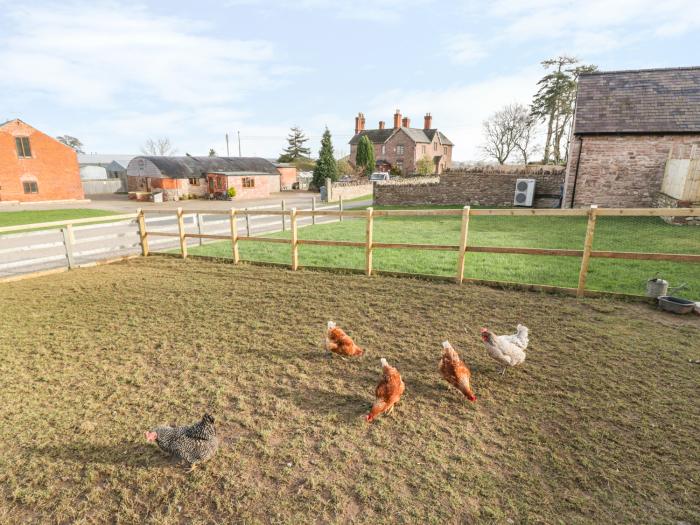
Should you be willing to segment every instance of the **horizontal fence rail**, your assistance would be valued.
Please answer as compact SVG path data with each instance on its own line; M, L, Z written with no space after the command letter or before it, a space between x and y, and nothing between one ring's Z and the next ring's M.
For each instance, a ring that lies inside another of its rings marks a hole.
M684 253L633 252L595 249L596 224L601 217L700 217L700 208L651 208L619 209L590 207L586 209L472 209L467 206L462 209L382 210L351 210L329 206L317 207L314 200L310 209L286 208L285 204L259 208L199 209L140 210L136 213L7 227L0 228L0 239L33 238L30 245L10 248L0 245L0 257L17 254L21 258L4 262L0 258L0 277L3 270L65 261L68 268L84 265L85 258L96 254L138 249L141 255L148 256L154 247L179 248L182 258L188 257L188 241L230 241L234 264L240 262L239 245L240 241L290 245L289 266L294 270L305 267L299 262L299 245L362 248L365 253L364 273L373 274L373 250L395 249L457 252L457 264L452 279L458 283L479 281L464 278L467 253L481 253L573 257L581 258L577 288L560 289L578 296L586 294L586 280L591 259L622 259L700 263L700 254ZM471 245L469 239L470 217L586 217L586 231L581 248L542 248ZM374 240L375 219L394 217L452 217L460 219L459 244L380 242ZM365 220L365 241L309 239L298 239L298 228L317 223L318 218ZM268 237L265 233L290 229L290 238ZM54 228L49 231L33 231L38 228ZM31 255L32 250L42 251L41 255ZM211 220L203 220L207 216L218 217ZM304 218L305 224L298 224Z
M446 251L458 252L458 263L454 280L458 283L464 282L465 253L488 253L578 257L582 259L579 273L578 288L571 290L579 297L585 294L588 269L591 258L598 258L700 262L700 254L653 253L592 250L597 217L645 217L700 216L700 208L608 209L602 209L592 206L588 209L471 209L468 205L462 209L411 210L375 210L371 208L364 210L315 210L315 206L310 210L285 209L279 210L250 210L244 209L193 211L187 213L204 213L212 215L229 215L231 219L231 233L226 235L193 233L186 232L183 221L179 222L178 232L140 231L143 239L151 235L177 237L181 239L181 256L187 258L186 239L193 238L231 241L235 264L239 261L239 241L251 241L290 245L290 267L295 270L301 267L298 261L298 245L354 247L365 249L365 273L370 276L373 271L373 250L378 249L400 249ZM472 246L468 244L469 220L470 216L571 217L588 217L586 235L582 249L535 248L490 246ZM378 217L461 217L460 244L390 243L373 241L374 219ZM297 228L297 217L312 217L315 224L315 216L366 219L366 234L364 242L340 240L298 239ZM291 238L278 238L238 234L236 216L262 216L260 215L289 216L291 221ZM183 210L169 211L182 219Z

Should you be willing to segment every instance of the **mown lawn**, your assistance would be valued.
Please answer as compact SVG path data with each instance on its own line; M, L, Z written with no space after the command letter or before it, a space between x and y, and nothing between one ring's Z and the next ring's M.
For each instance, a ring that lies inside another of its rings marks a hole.
M487 246L582 249L587 221L586 217L537 217L475 216L470 218L469 243L476 246ZM669 225L657 218L633 217L600 217L597 224L593 249L600 250L700 254L700 228ZM571 287L577 287L580 264L580 257L566 257L468 253L464 277L472 278ZM644 294L646 280L658 273L675 285L687 283L683 294L700 298L700 268L699 264L662 261L642 261L598 258L591 261L587 283L588 289L638 294ZM459 217L397 217L375 219L374 240L380 242L459 244L460 222ZM442 275L455 275L457 254L449 252L385 249L375 249L374 254L374 267L379 270ZM300 264L305 266L364 268L364 250L360 248L300 246ZM299 239L309 239L364 241L366 223L362 220L347 220L342 223L319 225L299 229ZM241 257L249 260L290 263L290 246L246 241L241 243ZM230 242L220 242L190 249L192 254L231 257ZM290 237L288 232L274 235L280 237Z
M0 211L0 227L65 220L97 217L101 217L116 214L116 212L97 209L57 209L55 210L34 210L12 211Z
M193 259L149 258L1 285L0 294L3 328L0 332L0 523L663 523L700 523L700 406L697 402L698 366L687 361L698 358L698 319L665 314L649 306L599 299L584 300L447 283L224 264ZM216 415L222 447L217 457L188 475L145 442L142 431L158 423L195 421L206 409ZM478 329L483 323L502 333L520 322L531 327L531 342L526 363L502 376L479 342ZM362 419L372 401L382 355L399 368L406 384L406 394L392 415L369 425ZM477 404L468 403L440 379L437 366L443 339L450 339L472 369ZM322 349L323 330L330 317L345 327L368 352L359 360L329 359Z

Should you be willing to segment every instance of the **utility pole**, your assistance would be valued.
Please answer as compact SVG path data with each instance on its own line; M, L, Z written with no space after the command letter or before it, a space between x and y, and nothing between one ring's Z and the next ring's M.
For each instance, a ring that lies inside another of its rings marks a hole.
M241 146L240 131L238 131L238 141L239 157L241 157L242 156L241 151Z
M227 158L228 157L230 156L229 147L229 136L227 132L225 135L226 145Z

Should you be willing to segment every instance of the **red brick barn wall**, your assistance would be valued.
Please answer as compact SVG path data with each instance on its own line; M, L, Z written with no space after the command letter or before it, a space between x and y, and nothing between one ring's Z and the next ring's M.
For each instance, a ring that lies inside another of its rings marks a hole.
M74 150L64 145L47 135L18 120L13 120L0 127L0 200L35 201L77 199L83 199L84 195L79 173L77 155ZM29 137L31 158L19 158L16 147L15 137ZM23 187L24 181L37 183L39 193L25 194Z
M681 146L700 145L700 135L584 135L575 137L571 145L567 169L565 207L572 207L572 195L575 200L573 207L580 207L595 204L602 207L650 207L654 205L663 179L665 164L672 146L676 150ZM575 177L576 181L575 196L573 190Z
M228 176L227 181L228 187L234 187L236 190L236 200L241 199L248 199L269 197L271 192L279 190L279 175L253 175L249 178L253 178L255 182L253 188L243 188L243 180L244 176Z
M276 168L280 175L280 181L281 189L291 189L292 185L297 182L297 168L292 166L293 167L287 167L281 166Z

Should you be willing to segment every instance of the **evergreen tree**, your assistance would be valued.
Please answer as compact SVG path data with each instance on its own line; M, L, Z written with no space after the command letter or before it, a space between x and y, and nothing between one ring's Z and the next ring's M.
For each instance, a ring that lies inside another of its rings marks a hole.
M302 129L296 126L291 128L291 130L287 138L288 146L279 158L279 162L292 162L300 158L308 158L310 154L310 149L303 144L309 140L305 135Z
M360 140L358 145L356 157L356 163L358 170L363 170L365 175L369 177L374 170L376 165L374 150L374 147L367 135L363 135Z
M210 148L208 155L209 157L213 157L217 156L217 155L216 151L212 148Z
M562 139L566 136L572 122L573 116L578 77L580 73L594 71L598 68L588 65L567 68L579 62L576 58L567 56L558 56L560 57L543 61L542 66L548 70L554 68L538 82L539 89L533 99L531 106L531 114L536 120L547 123L547 130L544 149L544 163L548 163L550 159L559 164L562 159ZM569 145L564 144L566 151Z
M319 154L319 158L313 172L313 184L317 189L326 184L324 179L329 178L334 182L338 179L337 164L334 155L330 132L326 126L321 142L321 148Z

